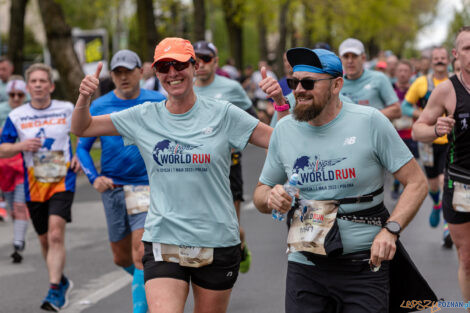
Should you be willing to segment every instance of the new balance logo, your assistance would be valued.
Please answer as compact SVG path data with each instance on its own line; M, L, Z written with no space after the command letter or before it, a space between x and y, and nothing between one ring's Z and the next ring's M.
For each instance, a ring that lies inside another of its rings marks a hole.
M347 137L349 138L345 138L343 145L351 145L355 144L356 141L356 137Z
M228 277L232 277L233 276L233 272L231 271L229 272L228 272L226 276Z

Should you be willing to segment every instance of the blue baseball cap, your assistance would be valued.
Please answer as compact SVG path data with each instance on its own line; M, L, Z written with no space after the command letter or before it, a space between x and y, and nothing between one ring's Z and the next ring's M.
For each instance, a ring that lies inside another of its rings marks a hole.
M300 47L287 50L286 56L288 61L292 67L294 72L303 71L315 73L322 73L331 75L335 77L343 76L343 70L340 58L332 52L324 49L311 49Z

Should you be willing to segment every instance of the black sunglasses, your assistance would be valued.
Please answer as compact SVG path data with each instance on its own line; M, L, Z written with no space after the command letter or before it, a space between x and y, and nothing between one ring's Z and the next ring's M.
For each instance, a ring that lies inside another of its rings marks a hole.
M190 60L186 62L172 61L160 61L156 63L154 67L155 67L156 71L161 73L165 73L165 74L169 72L171 65L177 71L181 71L189 67L189 65L194 63L194 60L191 58Z
M306 90L311 90L314 88L315 82L325 80L331 80L337 78L335 77L330 77L332 78L319 79L315 79L305 78L300 80L296 78L288 78L286 79L288 87L294 91L297 87L299 83L300 83L302 87Z
M196 55L196 56L198 60L202 60L204 63L208 63L211 62L214 57L209 55Z
M25 94L23 93L9 93L9 97L14 98L15 96L20 98L25 96Z

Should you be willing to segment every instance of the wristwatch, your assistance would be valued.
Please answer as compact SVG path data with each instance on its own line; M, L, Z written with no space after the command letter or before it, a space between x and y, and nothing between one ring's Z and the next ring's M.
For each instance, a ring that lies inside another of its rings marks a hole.
M290 109L290 104L288 100L286 99L284 99L285 103L284 105L277 105L276 102L273 103L274 109L279 112L282 112Z
M384 226L385 229L391 233L398 236L401 230L401 227L399 223L394 221L388 221Z

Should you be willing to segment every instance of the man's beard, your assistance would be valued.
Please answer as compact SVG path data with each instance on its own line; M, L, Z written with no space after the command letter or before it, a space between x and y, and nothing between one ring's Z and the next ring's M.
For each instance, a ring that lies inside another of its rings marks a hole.
M295 105L293 112L294 118L298 121L304 122L308 122L319 116L326 106L330 101L331 97L331 92L328 90L328 94L323 101L317 101L312 96L313 104L309 105ZM306 95L302 93L295 96L297 102L297 97L303 97Z

